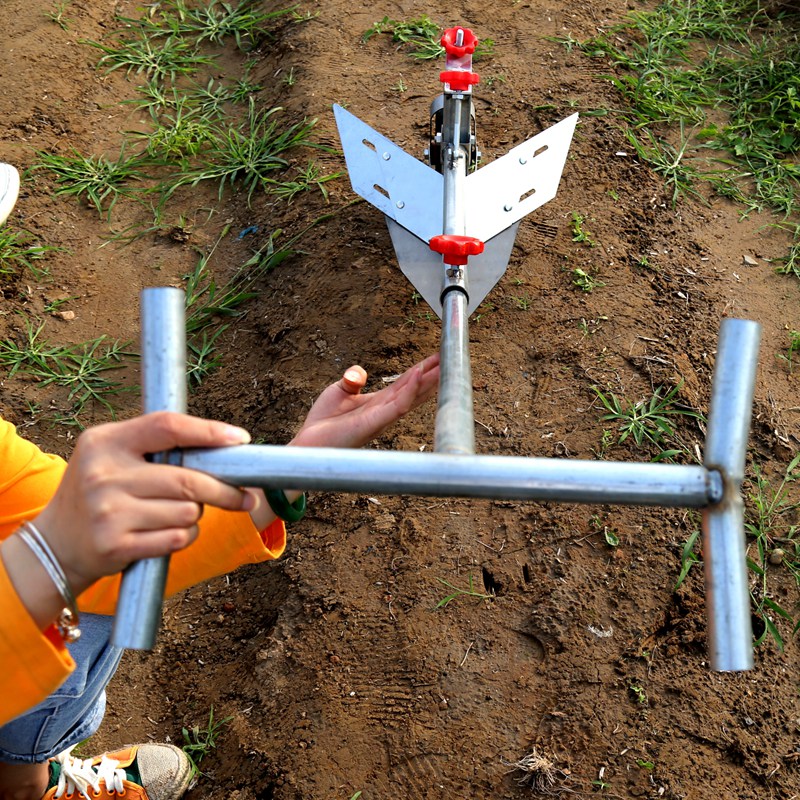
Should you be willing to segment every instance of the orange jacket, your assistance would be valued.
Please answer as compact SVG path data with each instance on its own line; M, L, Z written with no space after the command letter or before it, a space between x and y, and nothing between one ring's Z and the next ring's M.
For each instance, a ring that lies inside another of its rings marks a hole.
M0 726L45 698L60 685L74 668L74 663L53 625L44 632L40 631L17 596L0 557ZM285 528L281 521L276 521L262 533L258 533L247 512L229 512L207 507L200 524L200 535L194 543L171 558L167 584L168 595L215 576L228 572L245 563L254 563L279 557L285 548ZM58 486L67 464L60 457L46 454L33 444L19 437L12 425L0 418L0 540L10 536L23 520L34 518L49 501ZM99 580L79 597L78 604L82 611L113 615L120 579L119 575Z

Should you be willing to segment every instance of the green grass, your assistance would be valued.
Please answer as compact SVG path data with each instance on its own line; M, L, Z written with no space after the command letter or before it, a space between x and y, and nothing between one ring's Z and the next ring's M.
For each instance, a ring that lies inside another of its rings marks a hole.
M473 575L468 575L468 588L460 588L441 578L436 578L440 583L453 591L449 594L437 602L435 609L443 608L456 599L465 597L469 597L486 600L494 599L494 593L488 594L477 591L474 587L473 582Z
M74 150L69 156L41 152L37 154L37 162L32 169L37 170L47 170L56 182L55 195L75 197L84 201L95 208L99 214L109 217L117 200L123 196L132 197L138 189L130 184L149 177L144 171L146 161L139 155L127 156L123 150L115 161L102 156L85 156Z
M616 444L623 445L630 437L638 448L656 449L655 461L668 460L684 452L684 448L669 447L676 439L676 421L682 418L703 421L703 415L681 404L678 399L679 385L668 389L657 387L651 396L634 402L610 392L606 394L597 387L591 387L606 412L601 419L614 422L617 426Z
M0 365L8 371L8 377L12 379L17 373L29 376L44 386L52 385L66 388L70 410L65 420L75 423L88 404L95 402L101 404L114 416L114 410L111 400L116 394L131 390L109 377L109 373L124 366L127 358L136 355L128 349L129 344L103 336L90 341L69 345L52 345L43 338L44 322L37 325L30 321L26 321L24 333L20 339L9 338L0 342Z
M204 113L201 107L194 105L185 96L176 94L175 101L164 107L160 114L154 115L154 125L151 130L144 132L133 132L132 137L143 142L145 146L145 154L155 162L177 165L182 171L188 169L193 158L197 156L212 140L212 123L208 113Z
M138 75L159 81L171 80L175 81L178 76L193 74L201 68L213 64L213 58L200 52L197 45L177 36L170 36L162 40L144 33L139 39L121 39L108 44L101 42L89 41L85 43L99 50L102 54L97 65L108 73L122 69L127 76Z
M306 120L283 127L274 116L282 110L278 107L259 110L251 98L245 119L236 127L216 127L210 131L207 149L202 152L199 166L180 175L174 186L193 185L206 181L217 182L219 186L218 194L221 199L226 186L242 185L249 205L257 188L268 190L275 172L286 168L289 163L284 156L288 151L301 146L315 146L309 136L316 123L316 119Z
M751 589L754 611L764 624L764 629L756 643L761 643L769 636L782 651L784 641L775 619L781 618L790 624L793 635L800 631L800 615L795 616L795 609L788 609L775 599L770 573L774 570L784 570L790 575L796 586L800 589L800 527L797 520L800 498L798 488L800 477L800 454L797 454L786 467L779 481L775 484L766 478L758 465L753 465L753 477L747 497L745 528L752 540L748 549L748 565L755 579Z
M193 775L202 775L199 765L202 761L216 746L217 739L225 725L229 724L233 717L229 716L219 720L215 719L213 705L209 713L209 717L204 726L196 725L181 728L184 741L182 749L190 760Z
M640 160L651 165L664 178L674 206L683 197L703 198L700 182L708 182L712 190L743 205L743 214L766 212L776 215L796 240L783 271L798 277L798 204L800 172L797 156L800 140L800 38L788 15L784 21L778 5L767 5L756 0L668 0L654 8L631 13L625 22L581 43L568 36L562 43L571 50L577 44L588 57L605 62L610 70L607 77L624 103L616 110L627 127L625 131Z
M48 271L45 265L39 263L50 252L58 251L58 247L36 244L34 238L29 232L13 230L7 226L0 226L0 276L18 275L26 267L36 279L40 280L48 275Z
M405 48L412 57L423 60L429 60L443 58L446 53L440 41L444 28L424 14L417 18L403 21L393 20L387 16L375 24L362 34L362 40L366 42L375 35L383 34L391 36L391 41ZM479 40L474 56L475 60L494 54L494 41L490 39Z
M271 27L280 18L290 16L296 23L303 20L292 16L297 5L273 11L265 11L258 0L243 0L237 3L222 2L218 0L197 4L190 4L182 0L168 0L154 6L151 12L140 18L119 18L120 22L140 31L147 38L172 37L182 37L197 45L207 43L222 45L227 38L232 38L240 50L250 50L264 40L273 38Z
M226 329L231 319L239 315L241 307L245 302L256 296L255 285L264 275L276 267L292 254L291 243L276 249L275 242L281 231L273 232L264 245L252 254L227 282L218 284L210 267L210 263L220 243L230 232L230 226L226 226L211 249L207 253L203 253L193 271L185 276L187 341L189 380L194 387L198 385L221 363L216 348L219 339Z
M325 184L331 181L336 180L344 176L345 172L337 172L327 175L323 175L318 165L313 161L309 161L304 169L299 170L294 180L275 182L271 191L280 198L290 202L299 194L317 188L327 202L328 199L328 191Z

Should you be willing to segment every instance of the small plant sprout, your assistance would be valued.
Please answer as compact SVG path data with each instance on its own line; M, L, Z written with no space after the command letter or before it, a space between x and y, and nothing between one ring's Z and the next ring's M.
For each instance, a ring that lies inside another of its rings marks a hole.
M407 85L401 75L396 83L391 88L391 90L398 93L403 93L407 91Z
M618 534L612 529L605 525L603 530L605 542L611 547L616 547L620 545L620 540Z
M605 286L605 283L591 273L579 268L572 269L572 283L586 293L590 293L596 288Z
M529 310L531 306L532 301L530 296L526 292L526 294L520 296L516 296L512 297L516 306L520 310Z
M200 762L211 750L215 748L217 739L223 727L234 718L229 716L219 720L214 719L214 710L212 705L209 714L209 718L204 728L194 724L191 728L183 727L182 732L185 743L182 748L191 763L192 772L194 775L203 774L199 767Z
M787 363L789 372L793 374L793 366L795 354L800 352L800 331L791 330L789 334L789 343L787 349L786 354L779 354L778 357Z
M72 0L63 0L60 2L56 2L52 11L48 12L45 12L45 16L59 26L62 30L67 31L71 20L65 17L66 9Z
M681 558L681 567L678 579L675 586L675 591L683 584L692 566L700 561L700 557L696 551L696 545L701 531L695 530L688 538L682 549Z
M291 87L295 85L297 80L294 69L293 65L286 74L282 78L282 83L288 87Z
M596 791L601 792L612 787L611 785L606 779L605 775L606 767L602 766L598 771L598 777L592 781L592 785Z
M513 774L518 784L527 786L534 792L538 794L551 795L559 795L561 785L569 779L569 775L554 764L553 760L541 753L534 747L530 753L515 762L502 762L507 766L511 768L507 774Z
M648 699L645 690L638 682L634 681L629 684L629 691L637 703L643 705L648 705Z
M473 576L469 574L468 581L468 588L464 589L456 586L441 578L436 578L440 583L454 591L440 600L435 607L437 609L446 607L449 603L458 598L463 597L472 597L484 600L490 600L494 599L494 593L487 594L479 592L474 588L473 581Z
M585 244L590 247L595 247L596 243L592 238L592 234L584 228L586 217L577 212L572 212L571 230L572 232L572 241Z

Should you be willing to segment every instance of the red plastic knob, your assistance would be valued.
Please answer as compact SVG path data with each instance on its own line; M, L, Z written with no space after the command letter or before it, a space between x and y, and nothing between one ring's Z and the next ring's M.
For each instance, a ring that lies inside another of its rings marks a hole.
M430 250L442 254L444 263L449 265L460 266L467 264L469 256L481 254L484 250L484 242L474 237L448 234L441 234L431 238L429 242Z
M480 79L478 73L458 71L454 70L452 71L444 71L440 73L440 82L449 84L451 90L458 92L466 91L469 87L478 83Z
M448 55L460 58L466 55L470 55L474 53L478 43L478 39L472 31L466 28L456 27L444 31L441 39L441 43ZM463 33L461 45L456 44L459 32Z

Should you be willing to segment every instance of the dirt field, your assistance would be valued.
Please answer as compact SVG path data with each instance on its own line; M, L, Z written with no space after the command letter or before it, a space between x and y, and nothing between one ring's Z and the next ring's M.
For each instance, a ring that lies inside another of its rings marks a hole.
M775 621L787 642L783 653L769 640L757 649L752 673L718 674L708 671L701 565L675 590L684 544L700 523L696 512L315 493L280 562L238 571L170 601L156 652L127 655L109 694L109 711L96 747L150 738L182 742L181 729L229 717L190 797L270 800L380 800L537 797L510 765L534 751L552 761L554 794L583 797L787 800L800 795L800 659L788 622ZM652 451L608 442L593 385L635 401L679 384L682 403L706 414L719 322L727 315L763 323L750 458L774 481L799 450L797 381L782 359L789 330L800 330L800 285L771 268L788 246L784 235L719 198L672 207L659 179L635 159L613 117L582 115L557 197L522 223L508 270L470 324L477 446L482 453L646 461ZM257 191L250 209L244 196L200 191L181 198L164 228L125 245L107 239L142 213L137 205L120 201L109 222L69 197L54 197L52 176L38 170L27 179L11 224L64 251L48 256L49 279L27 273L4 279L0 339L23 335L23 313L44 320L48 342L79 342L105 334L135 341L138 331L138 290L149 285L178 284L230 225L210 264L221 282L278 228L286 239L328 214L295 245L300 251L262 279L257 295L222 336L221 365L192 396L192 411L246 426L260 442L286 443L318 392L352 363L362 363L375 386L438 348L440 327L397 268L384 220L339 178L288 203ZM427 144L429 102L439 92L439 63L414 60L381 35L362 43L360 35L383 16L405 20L424 13L445 26L462 24L495 41L495 54L481 63L476 98L478 139L486 161L570 114L618 103L601 67L547 37L586 38L619 19L635 4L616 0L577 6L543 0L460 2L301 0L314 19L281 27L276 41L258 48L249 78L265 87L254 96L260 107L282 106L288 123L317 116L316 140L338 147L331 105L338 102L416 156ZM134 17L137 4L72 0L56 25L53 0L7 0L0 5L1 158L27 169L39 152L117 154L124 132L141 127L143 115L121 102L136 96L134 76L96 70L98 51L88 46L115 28L114 12ZM76 429L51 424L64 395L23 378L0 375L1 412L43 446L67 456ZM376 448L432 449L434 406L432 402L384 435ZM768 576L775 601L796 612L797 590L789 575L776 566ZM326 174L344 170L342 155L318 151L293 154L295 168L314 158ZM680 417L679 442L693 455L703 443L702 425ZM210 76L241 74L245 57L230 48ZM490 600L463 596L437 609L450 590L441 581L495 596ZM576 267L603 283L587 293L572 283ZM580 215L594 245L574 240L573 214ZM136 413L135 394L113 401L122 416ZM81 417L86 424L108 418L101 406ZM46 313L58 299L74 320Z

